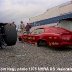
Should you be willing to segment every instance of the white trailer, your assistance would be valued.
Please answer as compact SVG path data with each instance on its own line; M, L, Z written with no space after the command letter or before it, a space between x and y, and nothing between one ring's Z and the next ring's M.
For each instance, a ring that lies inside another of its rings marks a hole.
M33 28L41 26L48 26L46 25L51 26L59 26L67 29L72 31L72 1L70 1L66 3L60 5L47 10L47 11L40 15L33 17L29 18L29 22L32 24Z

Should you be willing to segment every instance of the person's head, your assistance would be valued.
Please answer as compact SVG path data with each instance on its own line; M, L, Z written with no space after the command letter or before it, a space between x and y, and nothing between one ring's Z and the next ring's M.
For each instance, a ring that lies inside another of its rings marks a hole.
M15 22L12 22L13 25Z
M23 22L24 21L21 21L21 25Z
M27 23L27 25L30 25L30 23Z
M29 23L26 24L29 25Z

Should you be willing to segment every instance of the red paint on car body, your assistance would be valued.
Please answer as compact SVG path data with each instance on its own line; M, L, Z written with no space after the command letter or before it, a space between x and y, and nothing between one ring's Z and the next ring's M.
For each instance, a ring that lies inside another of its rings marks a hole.
M43 27L35 29L34 31L37 31L35 32L32 31L30 34L23 34L20 36L18 37L21 38L23 41L34 44L38 42L39 40L43 40L44 41L50 46L72 46L72 32L63 28L57 27L52 27L54 26L50 27ZM40 32L36 33L39 29ZM41 33L41 31L42 31L42 32Z

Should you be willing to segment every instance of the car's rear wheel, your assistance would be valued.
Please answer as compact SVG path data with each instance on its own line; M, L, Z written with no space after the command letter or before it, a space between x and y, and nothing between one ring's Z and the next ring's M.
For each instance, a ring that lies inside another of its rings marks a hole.
M38 47L43 46L47 46L47 42L43 40L41 40L37 42L37 45Z
M6 43L8 46L15 45L15 44L17 40L17 34L16 27L14 25L10 24L6 24L4 27L4 32L5 36L4 34L4 39Z

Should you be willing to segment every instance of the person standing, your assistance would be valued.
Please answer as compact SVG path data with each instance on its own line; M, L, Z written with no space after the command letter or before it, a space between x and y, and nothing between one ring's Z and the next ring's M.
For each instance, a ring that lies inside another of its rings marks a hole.
M16 29L16 25L14 21L12 23L15 27Z
M23 22L24 21L21 21L20 27L22 34L25 30L25 26Z
M28 35L30 32L31 26L28 22L25 28Z

